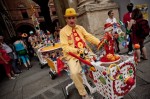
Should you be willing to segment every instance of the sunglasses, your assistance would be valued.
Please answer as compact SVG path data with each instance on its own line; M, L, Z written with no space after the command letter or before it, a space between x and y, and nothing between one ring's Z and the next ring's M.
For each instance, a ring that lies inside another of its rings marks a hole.
M66 19L75 19L75 17L69 17Z

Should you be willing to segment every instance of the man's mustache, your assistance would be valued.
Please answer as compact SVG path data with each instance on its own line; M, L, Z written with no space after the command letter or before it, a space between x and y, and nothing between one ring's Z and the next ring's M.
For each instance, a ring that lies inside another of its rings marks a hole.
M76 22L70 22L70 24L74 24Z

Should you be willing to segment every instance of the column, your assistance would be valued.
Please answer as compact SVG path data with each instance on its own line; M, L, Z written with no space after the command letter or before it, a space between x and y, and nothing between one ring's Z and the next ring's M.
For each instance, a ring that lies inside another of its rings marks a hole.
M59 22L62 27L65 26L66 23L65 22L64 15L66 7L66 5L64 5L64 0L54 0L54 4L56 9L56 11L58 18Z
M78 0L78 5L79 7L87 4L94 3L96 1L94 0Z

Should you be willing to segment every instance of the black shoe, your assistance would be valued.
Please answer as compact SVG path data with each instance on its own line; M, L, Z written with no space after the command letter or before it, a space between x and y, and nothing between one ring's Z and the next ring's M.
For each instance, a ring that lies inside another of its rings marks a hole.
M32 68L32 65L29 65L29 68Z
M27 70L29 70L29 67L27 67Z

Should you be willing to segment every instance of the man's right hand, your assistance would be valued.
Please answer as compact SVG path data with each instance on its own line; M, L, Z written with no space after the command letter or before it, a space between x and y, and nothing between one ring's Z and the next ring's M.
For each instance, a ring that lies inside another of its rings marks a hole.
M84 47L83 49L78 49L77 52L79 55L84 53L85 49L84 51Z

